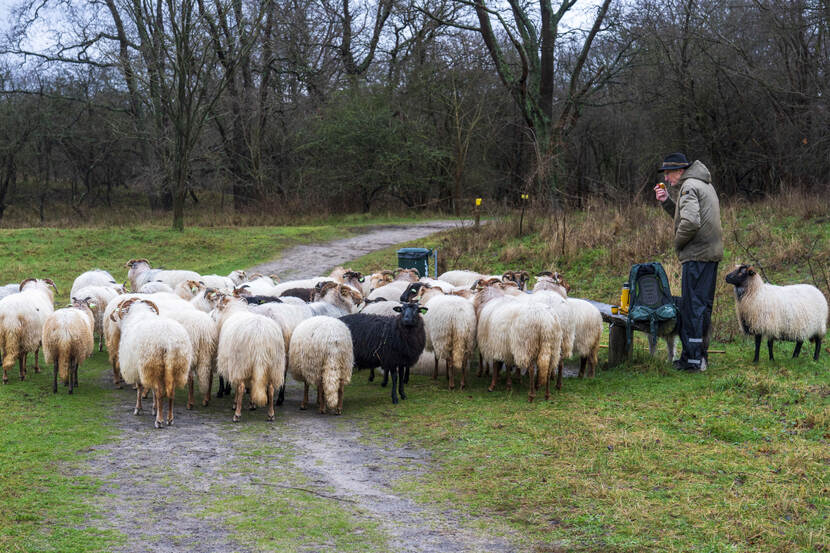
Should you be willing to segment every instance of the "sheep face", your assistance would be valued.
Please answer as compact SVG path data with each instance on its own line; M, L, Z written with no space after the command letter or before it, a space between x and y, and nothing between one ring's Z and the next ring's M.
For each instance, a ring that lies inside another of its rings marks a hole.
M414 327L418 325L420 318L420 314L425 314L428 308L419 306L419 304L414 302L409 302L393 308L394 311L400 313L401 324L406 327Z
M415 298L414 302L420 297L425 289L431 288L428 284L420 282L416 282L411 285L404 291L400 297L399 301L403 303L411 302Z
M725 280L728 283L738 287L746 286L746 281L757 274L751 266L743 265L739 265L733 271L726 275Z

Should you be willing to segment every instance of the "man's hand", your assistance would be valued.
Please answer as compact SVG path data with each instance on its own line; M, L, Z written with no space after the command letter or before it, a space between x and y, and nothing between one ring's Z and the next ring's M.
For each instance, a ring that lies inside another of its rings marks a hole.
M668 199L668 193L664 185L661 183L654 187L656 197L657 201L661 202L661 203Z

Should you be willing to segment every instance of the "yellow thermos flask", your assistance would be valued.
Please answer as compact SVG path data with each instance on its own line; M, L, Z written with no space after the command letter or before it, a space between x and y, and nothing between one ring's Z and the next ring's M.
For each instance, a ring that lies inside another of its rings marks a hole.
M622 287L620 303L620 311L624 313L628 313L630 298L630 290L629 283L625 282Z

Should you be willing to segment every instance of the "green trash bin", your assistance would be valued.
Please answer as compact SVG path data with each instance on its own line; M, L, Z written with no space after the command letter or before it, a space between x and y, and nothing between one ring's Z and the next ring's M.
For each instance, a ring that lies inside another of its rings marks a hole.
M402 248L397 251L398 263L398 267L406 269L416 269L421 277L428 276L429 262L428 264L429 257L432 253L432 250L425 248Z

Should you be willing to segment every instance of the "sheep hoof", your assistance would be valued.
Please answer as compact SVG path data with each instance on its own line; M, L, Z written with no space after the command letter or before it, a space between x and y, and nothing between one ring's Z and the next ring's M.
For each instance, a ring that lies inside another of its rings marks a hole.
M173 424L173 419L171 419L167 421L167 425L170 426L174 425Z
M71 395L73 394L73 390L71 389L67 392Z
M494 386L490 385L492 386L488 386L487 391L489 392L493 392L494 390Z
M398 404L399 402L398 398L393 398L392 401L393 404Z
M123 385L119 383L114 387L117 389L123 389Z
M154 421L154 427L157 429L159 429L163 428L163 424L159 421L158 420Z
M307 410L307 406L305 405L301 405L299 409L303 411Z
M334 412L334 415L342 415L342 410L338 409Z
M134 416L137 416L141 414L142 412L142 410L138 408L135 408L134 411Z
M239 421L241 418L241 416L235 414L232 419L234 423L239 422Z
M266 420L268 421L266 422L273 422L275 420L275 416L273 415L268 415Z
M186 407L188 411L189 410L192 410L194 405L192 403L188 403Z
M400 396L400 398L404 400L408 398L407 397L404 393L401 393Z
M203 407L208 407L209 403L209 401L204 399L202 403Z

